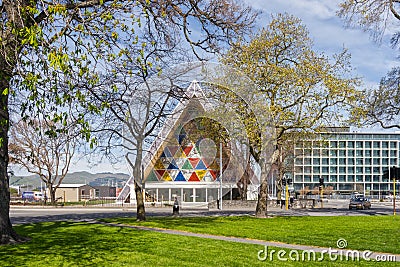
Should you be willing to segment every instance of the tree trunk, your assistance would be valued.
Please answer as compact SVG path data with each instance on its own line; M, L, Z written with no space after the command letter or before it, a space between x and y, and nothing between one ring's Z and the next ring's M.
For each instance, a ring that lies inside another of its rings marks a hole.
M137 220L140 221L145 221L146 219L145 212L145 208L143 195L142 184L143 183L142 178L142 168L141 170L142 162L142 155L143 151L141 143L138 139L137 155L136 156L134 170L134 184L136 200L137 208ZM139 180L141 183L140 185L138 182Z
M258 196L258 200L256 208L256 217L262 218L266 218L267 216L267 207L268 185L268 176L271 169L272 164L278 159L279 154L279 150L275 150L269 158L268 155L263 155L261 159L260 157L259 163L261 170L261 183L259 192Z
M141 186L138 184L136 180L134 182L135 190L137 205L137 220L140 221L145 221L146 219L145 213L145 209L143 195Z
M267 179L263 179L261 184L258 196L258 200L256 208L256 212L255 216L258 218L266 218L267 216L267 194L268 184Z
M16 233L12 227L9 215L10 203L10 199L8 169L8 137L9 123L8 100L8 93L4 93L8 88L9 85L7 77L3 74L5 73L0 71L0 235L0 244L6 244L18 242L25 240Z
M56 198L56 192L57 188L53 188L53 187L52 183L50 186L51 186L49 190L50 196L51 205L55 205L54 206L58 203L55 202L57 201Z

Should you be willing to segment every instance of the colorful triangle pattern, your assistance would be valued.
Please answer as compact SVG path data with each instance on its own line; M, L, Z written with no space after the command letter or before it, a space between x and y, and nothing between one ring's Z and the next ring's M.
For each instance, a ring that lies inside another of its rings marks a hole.
M196 135L196 129L192 128L185 131L184 127L180 126L173 136L172 140L162 148L158 155L160 155L153 163L153 167L147 176L146 181L151 182L163 181L176 182L213 182L217 180L219 175L219 158L203 158L199 145L203 137ZM194 135L193 140L191 139L191 135Z

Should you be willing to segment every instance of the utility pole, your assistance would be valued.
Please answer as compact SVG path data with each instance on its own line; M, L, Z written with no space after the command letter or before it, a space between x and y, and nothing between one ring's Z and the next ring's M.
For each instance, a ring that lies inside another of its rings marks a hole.
M220 195L219 193L220 198L219 205L219 209L222 210L222 174L223 172L222 167L223 169L222 162L222 142L220 142L220 174L219 178L220 184Z
M321 204L321 208L323 208L323 190L324 182L324 178L319 178L319 182L320 186L319 185L320 193L320 198Z
M393 214L395 217L396 213L396 178L393 178Z
M394 166L392 167L391 167L383 173L383 178L388 178L390 182L390 178L394 179L393 180L393 214L395 217L396 213L396 179L399 179L400 175L400 168Z

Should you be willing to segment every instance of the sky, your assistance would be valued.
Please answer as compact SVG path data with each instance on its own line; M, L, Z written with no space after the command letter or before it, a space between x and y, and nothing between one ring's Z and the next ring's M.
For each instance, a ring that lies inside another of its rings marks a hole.
M378 44L371 40L369 33L365 32L360 29L350 29L344 27L344 22L335 15L341 0L243 0L249 5L262 12L259 17L257 23L259 28L267 26L272 14L281 13L287 13L295 16L301 19L309 31L315 45L315 50L330 56L346 48L352 56L351 63L355 70L354 75L362 78L365 86L370 87L377 86L380 80L390 69L398 64L397 57L398 53L390 47L388 43ZM87 161L83 158L75 158L70 169L72 172L85 170L93 173L100 172L118 172L129 173L125 161L121 161L119 164L112 166L109 162L105 161L98 164L89 166ZM17 174L25 175L26 173L20 170L15 170Z
M245 0L246 3L256 9L262 11L257 24L261 27L266 26L270 20L271 14L282 13L287 13L295 16L301 19L309 31L310 35L314 42L316 51L329 55L340 52L345 47L352 56L351 62L355 71L355 75L362 78L366 87L376 86L380 80L390 69L398 64L397 56L400 54L390 47L388 42L380 44L375 43L370 37L369 33L365 32L361 29L345 28L345 24L343 20L336 16L340 0ZM390 38L390 36L385 37Z

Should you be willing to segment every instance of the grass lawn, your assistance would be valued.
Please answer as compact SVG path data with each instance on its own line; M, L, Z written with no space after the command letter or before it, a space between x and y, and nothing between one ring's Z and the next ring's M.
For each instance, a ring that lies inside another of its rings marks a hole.
M189 231L191 232L248 238L270 241L278 241L286 243L310 245L336 248L336 241L341 238L347 240L347 249L367 250L400 254L400 216L350 216L306 217L302 216L286 217L277 217L265 219L259 219L248 216L240 217L176 217L150 218L145 222L138 222L133 218L123 218L104 220L107 221L118 222L128 224L148 226Z
M132 266L301 266L376 266L376 262L334 262L326 259L320 262L309 261L301 262L272 260L258 261L257 254L262 246L204 239L202 238L178 236L146 231L142 231L125 228L83 223L67 222L50 222L16 226L16 230L22 235L32 237L31 241L18 245L9 245L0 247L0 266ZM225 218L225 223L232 219L232 223L239 222L244 218ZM384 263L383 266L396 266L397 263ZM203 218L206 227L212 222ZM174 225L179 225L177 220ZM278 250L280 248L268 248Z

